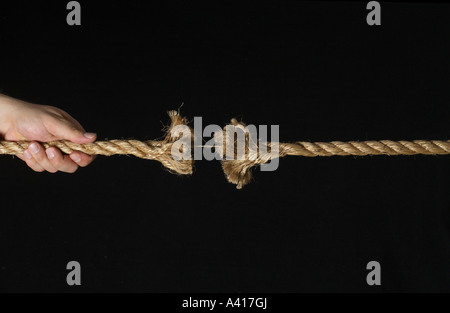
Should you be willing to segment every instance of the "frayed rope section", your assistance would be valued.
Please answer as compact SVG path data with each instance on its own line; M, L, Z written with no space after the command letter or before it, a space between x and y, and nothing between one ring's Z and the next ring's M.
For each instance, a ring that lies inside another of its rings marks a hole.
M291 155L296 156L314 157L319 156L347 156L352 155L356 156L379 155L446 155L450 154L450 141L434 140L395 141L388 140L374 141L355 141L343 142L339 141L327 142L306 142L300 141L292 143L276 143L279 153L261 152L259 145L250 145L248 133L246 131L245 157L241 160L224 158L221 162L226 177L230 183L236 184L238 189L249 183L252 177L251 168L257 165L264 164L275 158ZM42 143L45 148L56 147L65 153L69 154L74 151L80 151L90 155L133 155L139 158L159 161L172 173L183 175L193 174L193 160L176 160L172 158L172 146L181 137L171 137L171 130L177 125L187 125L187 119L183 117L176 111L168 111L171 122L164 139L160 141L119 140L101 141L85 144L77 144L67 141L58 141ZM28 148L29 142L23 141L16 142L0 141L0 154L16 155L21 154ZM234 138L227 137L227 132L224 131L224 147L226 147L226 141L236 144ZM231 125L244 129L246 125L233 119ZM268 143L263 151L270 151L275 147L274 143ZM233 152L235 157L239 149L235 148ZM189 128L191 133L193 139L193 130ZM227 156L226 148L223 155Z
M183 117L176 111L169 111L168 113L171 119L171 123L166 132L165 138L160 141L156 141L120 140L98 141L92 143L82 144L78 144L68 141L55 141L42 144L46 149L50 147L56 147L65 153L69 154L74 151L80 151L89 155L102 155L106 156L119 155L132 155L143 159L156 160L162 163L164 167L174 174L187 175L193 173L193 160L173 160L171 152L173 143L180 139L171 137L171 131L175 126L182 125L187 125L187 119ZM5 141L0 141L0 154L16 155L21 154L27 149L30 142L24 141L13 142Z
M230 183L236 184L238 189L240 189L251 181L252 177L251 168L257 165L265 164L274 158L288 156L288 155L295 156L314 157L321 156L348 156L387 155L391 156L396 155L415 155L419 154L428 155L446 155L450 154L450 141L432 140L396 141L387 140L375 141L355 141L343 142L339 141L325 142L306 142L300 141L292 143L275 143L278 147L278 154L274 154L260 151L270 151L274 143L267 143L265 149L261 149L261 145L249 145L249 139L248 132L246 132L245 156L244 160L222 160L222 167L226 177ZM246 125L232 118L231 125L245 130ZM224 132L225 141L233 140L228 137L226 132ZM236 157L238 149L235 146L234 154Z

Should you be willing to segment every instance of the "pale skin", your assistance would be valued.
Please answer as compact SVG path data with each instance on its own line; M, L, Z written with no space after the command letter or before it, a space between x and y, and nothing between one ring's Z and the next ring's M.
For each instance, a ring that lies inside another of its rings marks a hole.
M79 122L62 110L58 108L50 106L34 104L19 100L0 94L0 139L10 141L32 141L28 148L23 154L17 156L22 160L35 172L42 172L46 171L52 173L60 172L73 173L77 171L79 167L84 167L88 165L93 161L94 157L77 151L73 152L69 155L64 154L58 149L53 147L46 149L38 142L48 142L58 140L67 140L80 144L94 142L97 136L93 133L86 132Z

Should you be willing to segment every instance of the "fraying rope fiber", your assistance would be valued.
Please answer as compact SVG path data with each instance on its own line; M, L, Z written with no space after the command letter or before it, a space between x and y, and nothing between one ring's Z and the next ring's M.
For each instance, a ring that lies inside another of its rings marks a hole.
M187 124L187 119L183 117L176 111L169 111L168 113L171 119L171 123L166 133L165 138L161 141L156 141L120 140L98 141L92 143L82 144L78 144L68 141L55 141L42 144L46 149L50 147L56 147L65 153L69 154L74 151L79 151L91 155L102 155L106 156L119 155L132 155L139 158L159 161L171 172L175 174L185 175L192 174L193 170L193 160L173 160L171 152L173 143L180 139L171 137L171 131L175 126ZM4 141L0 141L0 154L5 154L14 155L21 154L27 149L30 142L22 141L14 142Z
M276 143L278 150L277 154L261 151L270 151L274 143L267 143L265 149L261 149L260 145L249 145L248 132L246 135L245 154L246 158L242 160L235 158L231 160L222 160L222 167L226 177L229 182L237 185L238 190L250 182L252 177L251 168L257 165L265 164L274 158L289 156L302 156L306 157L329 156L350 156L385 155L393 156L396 155L415 155L419 154L428 155L446 155L450 154L450 141L432 140L396 141L387 140L375 141L355 141L343 142L339 141L327 142L306 142L300 141L292 143ZM230 124L238 128L245 129L246 125L234 119L232 119ZM233 142L224 131L224 141ZM236 147L233 151L235 157L238 150ZM251 154L254 158L248 158Z
M291 155L296 156L314 157L319 156L338 156L397 155L446 155L450 154L450 141L434 140L395 141L388 140L374 141L355 141L343 142L339 141L327 142L306 142L300 141L292 143L276 143L278 154L267 152L262 152L258 145L249 145L248 133L246 133L245 158L241 160L236 158L222 160L222 167L226 177L229 182L237 185L238 190L249 183L252 177L251 168L257 165L264 164L275 158ZM45 148L56 147L65 153L69 154L74 151L79 151L91 155L133 155L139 158L159 161L172 173L183 175L193 174L193 159L187 160L181 159L176 161L172 156L172 146L180 137L171 137L171 132L174 127L180 125L187 125L187 119L183 117L176 111L168 111L171 122L164 139L160 141L118 140L101 141L85 144L78 144L67 141L58 141L42 143ZM0 141L0 154L16 155L21 154L28 148L29 142L23 141L16 142ZM234 138L227 137L225 130L223 139L225 148L227 142L236 145ZM233 119L231 125L244 129L246 125ZM273 143L267 143L264 151L270 151L276 145ZM193 139L193 130L189 129ZM224 156L228 153L224 148ZM237 149L232 151L236 155Z

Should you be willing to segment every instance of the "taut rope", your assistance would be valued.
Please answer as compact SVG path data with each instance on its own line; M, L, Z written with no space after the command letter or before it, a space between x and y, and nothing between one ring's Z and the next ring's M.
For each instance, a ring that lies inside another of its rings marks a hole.
M374 141L355 141L343 142L339 141L325 142L306 142L300 141L292 143L277 143L279 154L273 154L269 152L261 152L260 145L253 146L248 144L249 137L246 133L245 156L243 160L234 159L221 161L224 172L229 182L236 184L239 189L251 181L251 167L267 163L272 159L289 155L311 157L340 155L338 156L395 155L446 155L450 154L450 141L434 140L395 141L388 140ZM58 141L42 143L45 148L56 147L65 153L69 154L74 151L80 151L90 155L133 155L140 158L160 161L170 172L183 175L192 174L193 170L193 160L176 160L172 158L172 146L179 138L171 137L171 131L176 125L187 125L187 119L180 116L177 111L168 111L171 120L171 124L164 139L160 141L117 140L99 141L93 143L79 144L67 141ZM16 142L0 141L0 154L7 154L14 155L21 154L28 148L29 142L23 141ZM233 138L227 137L224 130L224 148L227 141L232 144L236 144ZM245 129L245 124L240 123L233 119L232 125ZM269 151L274 147L274 143L268 143L263 151ZM232 153L237 154L237 149ZM189 128L192 136L193 131ZM226 155L226 149L223 154Z
M430 155L443 155L450 154L450 141L432 140L396 141L387 140L375 141L355 141L343 142L339 141L325 142L306 142L300 141L292 143L276 143L279 152L275 154L268 152L274 147L274 143L269 143L265 144L265 149L261 149L262 144L254 145L249 145L249 133L246 131L245 156L244 160L237 160L237 155L238 149L235 140L228 135L224 129L223 137L224 147L227 140L230 145L235 144L233 154L229 154L230 160L225 159L221 161L224 172L227 179L230 183L236 184L238 189L249 183L252 177L251 168L257 165L264 164L275 158L291 155L296 156L314 157L321 156L347 156L351 155L356 156L379 155L415 155L419 154ZM230 124L245 131L245 124L234 119L232 119ZM225 155L227 155L225 148Z
M171 124L168 129L165 138L160 141L156 141L120 140L98 141L92 143L78 144L68 141L55 141L42 144L46 149L50 147L56 147L65 153L69 154L74 151L79 151L91 155L103 155L107 156L116 155L133 155L140 158L159 161L170 171L174 173L183 175L192 174L193 164L193 160L173 160L171 152L173 143L179 139L171 137L171 131L176 125L187 125L187 119L180 116L177 111L169 111L168 113L171 119ZM21 154L27 149L30 142L26 141L11 142L7 141L0 141L0 154L7 154L14 155Z

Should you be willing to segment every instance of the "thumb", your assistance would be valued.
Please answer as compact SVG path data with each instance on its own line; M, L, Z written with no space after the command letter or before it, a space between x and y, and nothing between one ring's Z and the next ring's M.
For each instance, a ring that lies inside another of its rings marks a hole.
M53 119L47 127L48 130L51 134L59 139L66 140L76 143L80 144L92 142L96 140L97 135L94 133L85 132L81 125L77 125L66 120L62 121L57 119Z

